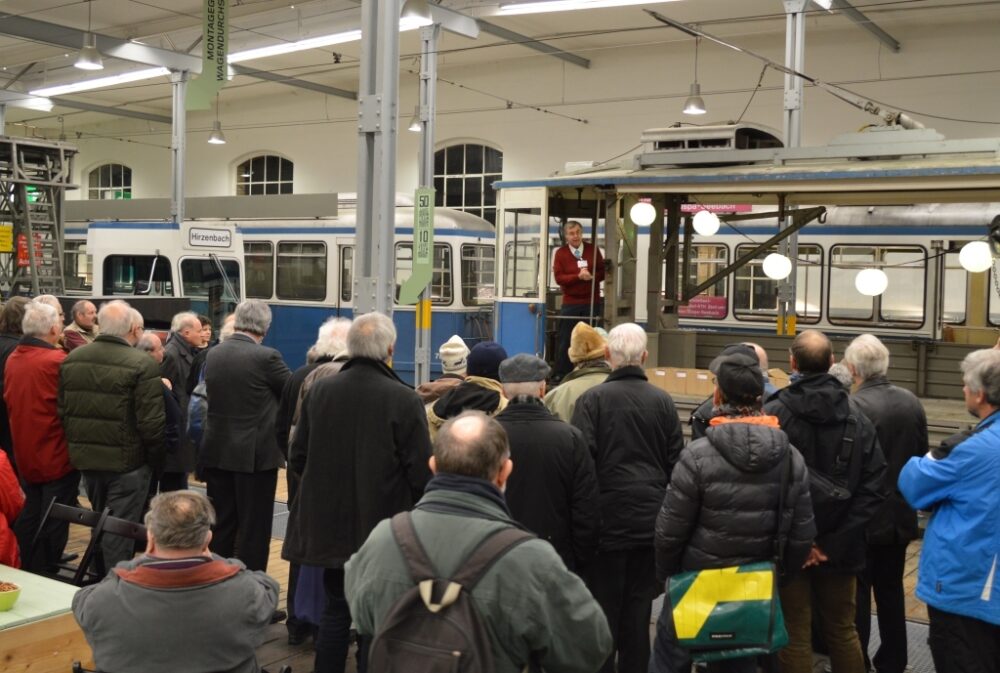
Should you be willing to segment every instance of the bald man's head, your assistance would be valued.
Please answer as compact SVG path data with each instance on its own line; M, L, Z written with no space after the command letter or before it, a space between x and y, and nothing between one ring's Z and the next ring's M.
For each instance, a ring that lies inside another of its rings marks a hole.
M833 361L832 344L825 334L817 330L805 330L794 338L790 351L791 355L791 368L804 375L827 373Z
M757 344L752 342L743 342L744 345L752 347L757 355L761 370L766 373L769 368L768 356L764 348Z
M510 455L507 433L498 422L480 411L466 411L446 422L438 432L434 445L434 458L437 472L468 476L493 481Z

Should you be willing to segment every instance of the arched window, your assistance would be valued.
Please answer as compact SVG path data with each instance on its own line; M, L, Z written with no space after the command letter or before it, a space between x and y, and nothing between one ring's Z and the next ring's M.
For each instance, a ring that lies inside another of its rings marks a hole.
M132 170L125 165L114 163L108 163L96 167L90 171L88 178L88 184L87 199L132 199Z
M436 152L434 171L435 175L436 205L462 210L484 218L496 225L496 194L491 185L502 177L503 153L499 150L482 144L462 143L449 146Z
M280 156L266 154L252 157L239 164L236 170L236 195L289 194L293 193L293 162Z

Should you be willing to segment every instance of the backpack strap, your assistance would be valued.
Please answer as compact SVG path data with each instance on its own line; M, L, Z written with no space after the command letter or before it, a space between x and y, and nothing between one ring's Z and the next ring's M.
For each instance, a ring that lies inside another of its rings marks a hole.
M478 582L496 562L515 547L536 537L532 534L512 526L505 527L486 537L463 562L451 580L471 592Z
M835 460L834 473L837 474L842 470L846 470L853 453L855 440L858 430L858 422L857 417L853 411L845 419L844 432L840 451Z
M421 543L417 537L410 512L401 512L392 517L390 524L393 535L407 565L413 582L418 584L425 580L433 580L436 574L430 561Z

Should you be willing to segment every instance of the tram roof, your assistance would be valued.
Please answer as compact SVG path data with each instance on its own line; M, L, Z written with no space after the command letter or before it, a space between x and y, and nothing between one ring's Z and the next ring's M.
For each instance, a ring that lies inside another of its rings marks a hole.
M552 189L589 187L611 189L621 193L651 194L658 193L692 195L704 203L746 203L777 204L778 194L786 194L786 204L857 205L1000 201L1000 153L987 156L921 159L819 161L814 163L791 165L760 164L707 167L669 167L634 170L616 169L528 180L505 180L494 183L495 190L540 187Z

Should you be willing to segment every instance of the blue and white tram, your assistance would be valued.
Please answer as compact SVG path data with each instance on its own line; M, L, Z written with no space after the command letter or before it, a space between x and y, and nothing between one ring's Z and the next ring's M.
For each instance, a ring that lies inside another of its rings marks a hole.
M74 219L73 203L68 201L66 223L67 292L105 297L137 295L190 298L192 309L215 317L231 309L241 297L265 299L272 308L273 322L265 343L278 349L292 369L302 364L309 347L314 343L318 326L331 315L353 315L352 295L355 241L355 210L341 210L336 216L286 218L200 218L177 225L171 221L113 218L114 203L105 218ZM489 338L492 328L494 257L494 230L489 221L458 211L438 207L435 211L434 270L431 283L432 325L431 343L437 345L457 333L470 343ZM412 381L414 367L415 307L396 305L393 312L398 335L393 367L405 380ZM413 205L400 205L396 213L395 269L397 288L409 276L412 266ZM136 202L122 209L134 214ZM229 200L217 199L216 210ZM268 199L264 196L237 199Z

